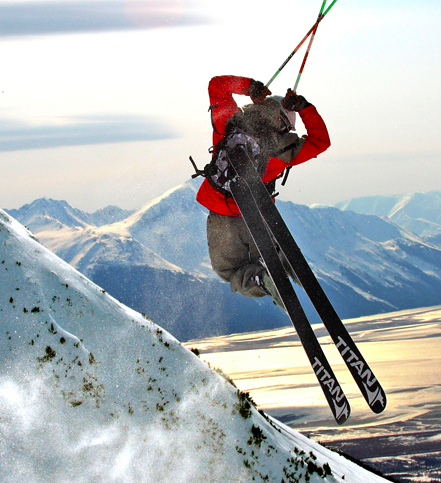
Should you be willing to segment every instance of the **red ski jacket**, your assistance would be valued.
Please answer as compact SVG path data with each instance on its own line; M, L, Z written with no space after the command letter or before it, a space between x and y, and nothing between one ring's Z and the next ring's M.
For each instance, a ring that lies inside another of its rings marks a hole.
M288 163L272 156L268 162L265 173L262 177L263 183L268 183L276 178L289 166L297 165L316 157L330 147L330 141L326 125L314 106L310 105L299 112L307 132L304 144L299 153ZM224 137L227 120L240 110L233 98L233 94L249 95L248 89L251 79L237 76L219 76L211 79L208 87L213 128L213 146L217 146L220 140ZM240 216L240 211L232 198L227 198L211 186L205 178L197 194L197 201L209 210L221 215L232 216Z

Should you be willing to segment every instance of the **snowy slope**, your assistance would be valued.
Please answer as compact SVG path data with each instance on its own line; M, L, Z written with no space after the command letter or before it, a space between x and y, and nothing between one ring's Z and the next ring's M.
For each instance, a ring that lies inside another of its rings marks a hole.
M206 222L207 210L196 202L196 194L200 181L190 181L182 184L167 192L161 197L157 198L126 219L122 223L130 234L141 243L148 247L165 259L191 273L197 276L203 276L214 277L206 246Z
M260 414L241 397L233 386L158 326L121 304L33 239L25 228L4 212L0 211L0 463L1 483L24 482L146 482L243 482L247 481L292 482L379 482L383 480L278 423L273 423ZM328 464L333 475L324 476Z
M110 263L114 265L128 264L132 266L147 265L153 268L182 273L182 269L164 259L149 248L142 244L127 233L115 233L103 227L86 226L81 228L61 226L56 229L47 225L37 231L38 238L44 241L44 245L74 267L87 276L92 275L96 267L104 263Z

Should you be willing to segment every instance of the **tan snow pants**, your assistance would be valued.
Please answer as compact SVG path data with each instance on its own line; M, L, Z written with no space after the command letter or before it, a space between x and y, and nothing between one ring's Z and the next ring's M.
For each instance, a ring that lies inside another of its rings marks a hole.
M209 254L213 270L224 280L230 283L231 290L250 298L266 296L266 292L256 284L255 277L266 270L259 260L259 253L245 224L241 217L225 216L210 212L207 221L207 235Z

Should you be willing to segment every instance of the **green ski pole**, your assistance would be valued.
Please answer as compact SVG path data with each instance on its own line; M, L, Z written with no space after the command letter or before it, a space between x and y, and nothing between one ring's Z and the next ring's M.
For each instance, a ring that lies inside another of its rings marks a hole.
M319 23L326 15L332 7L336 2L338 0L333 0L332 2L326 10L324 10L325 5L327 0L324 0L321 7L319 17L315 23L297 46L287 58L267 83L266 86L267 87L271 84L290 60L300 48L307 39L317 28Z
M302 63L293 89L293 91L295 94L305 66L309 53L318 28L318 22L317 25L312 34Z
M308 46L301 66L293 90L294 93L296 93L297 88L305 66L307 58L308 58L311 47L317 31L319 23L323 18L325 13L330 9L337 0L334 0L326 11L323 14L323 10L327 0L325 0L322 5L316 24L316 26L311 36L311 38Z

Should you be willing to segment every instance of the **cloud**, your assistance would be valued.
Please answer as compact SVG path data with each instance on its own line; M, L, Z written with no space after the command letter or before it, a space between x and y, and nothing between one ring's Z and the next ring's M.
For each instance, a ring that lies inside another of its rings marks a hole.
M0 152L50 148L64 146L70 146L156 140L171 139L179 137L179 133L171 128L166 127L156 119L146 118L139 116L103 116L77 117L63 118L52 124L36 125L21 123L16 121L0 120Z
M195 4L186 0L183 7L184 0L112 0L108 1L88 0L69 1L58 2L52 1L36 2L31 1L16 3L9 2L0 4L0 37L6 37L36 35L114 31L121 31L213 23L213 21L196 12Z

